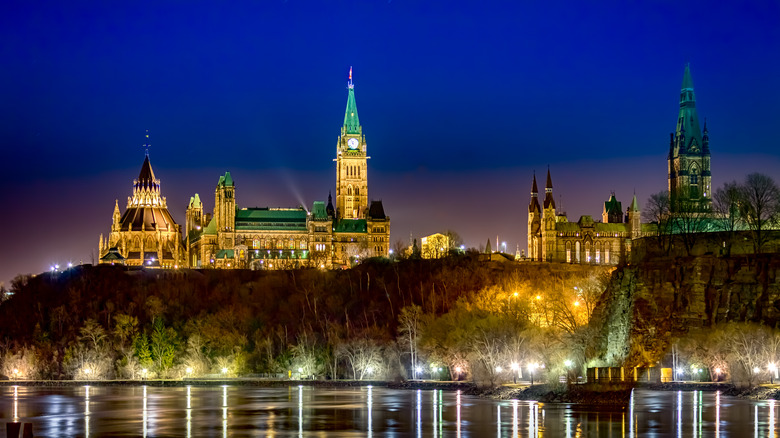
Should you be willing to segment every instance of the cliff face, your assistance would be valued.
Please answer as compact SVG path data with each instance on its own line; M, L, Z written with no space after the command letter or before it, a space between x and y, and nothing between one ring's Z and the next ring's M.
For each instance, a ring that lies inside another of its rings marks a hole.
M734 321L758 322L773 327L780 323L780 254L723 258L711 255L693 257L657 258L617 269L613 275L592 322L601 333L597 341L601 359L608 364L651 365L661 359L668 349L670 337L684 333L692 327L707 327L719 323Z

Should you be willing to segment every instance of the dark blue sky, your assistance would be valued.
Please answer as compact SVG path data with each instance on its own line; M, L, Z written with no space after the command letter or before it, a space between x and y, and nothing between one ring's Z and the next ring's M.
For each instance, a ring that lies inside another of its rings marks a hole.
M184 206L192 193L199 192L211 209L214 184L225 169L233 172L240 206L290 206L325 199L336 178L332 160L345 106L347 71L353 65L358 107L369 149L369 197L383 200L392 221L392 241L452 228L472 247L498 235L512 249L526 247L526 208L533 169L542 175L550 164L556 193L572 221L584 214L599 215L611 189L627 204L635 189L640 201L665 188L668 135L674 129L684 64L690 61L700 117L708 117L714 186L759 170L780 179L777 129L780 111L780 2L641 2L453 2L288 2L127 2L4 2L0 9L0 139L4 156L0 173L3 240L0 282L20 273L38 273L54 262L90 261L100 233L109 231L114 199L126 200L143 159L143 131L149 129L152 137L151 160L175 218L183 224Z

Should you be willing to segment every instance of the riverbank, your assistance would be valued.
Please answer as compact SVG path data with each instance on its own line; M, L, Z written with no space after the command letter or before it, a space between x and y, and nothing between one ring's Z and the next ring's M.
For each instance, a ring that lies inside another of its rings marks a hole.
M167 387L206 386L242 386L265 387L305 386L320 387L355 387L370 386L387 387L393 389L420 389L427 390L438 389L452 391L458 390L469 391L474 389L475 385L469 382L449 381L405 381L401 382L361 380L290 380L247 378L229 378L225 379L158 379L136 380L0 380L0 386L34 386L38 387L55 386L144 386Z

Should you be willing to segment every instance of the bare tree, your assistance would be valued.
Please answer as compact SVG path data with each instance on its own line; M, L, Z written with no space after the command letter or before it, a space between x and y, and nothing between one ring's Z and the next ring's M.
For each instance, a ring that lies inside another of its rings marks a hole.
M411 368L410 371L412 378L416 378L417 357L419 338L422 325L422 320L423 312L421 307L413 304L402 308L399 317L399 344L409 347Z
M744 183L740 187L740 213L752 233L755 254L761 253L764 246L767 242L768 236L765 231L775 222L780 211L780 189L769 176L758 173L752 173L747 176Z
M742 221L739 213L740 197L740 191L739 184L735 181L727 182L721 187L715 190L713 197L713 212L717 220L718 228L727 235L724 244L724 255L729 256L736 232Z
M647 205L642 214L646 222L652 222L657 224L657 230L655 238L659 247L666 253L670 249L671 237L671 228L672 224L669 219L671 210L670 205L670 200L668 191L663 191L651 195L647 202Z

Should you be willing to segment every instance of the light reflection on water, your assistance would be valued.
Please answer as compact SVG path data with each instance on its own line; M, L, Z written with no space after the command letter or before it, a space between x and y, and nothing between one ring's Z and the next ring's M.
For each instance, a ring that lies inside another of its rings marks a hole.
M0 421L33 422L36 436L239 436L243 435L286 436L447 436L466 437L499 436L525 437L558 436L573 438L591 436L634 437L722 437L739 435L776 438L776 402L743 400L708 392L681 392L635 391L626 407L611 407L540 403L532 401L495 401L442 390L393 390L380 387L319 388L304 386L273 388L219 386L139 387L40 387L0 386Z

